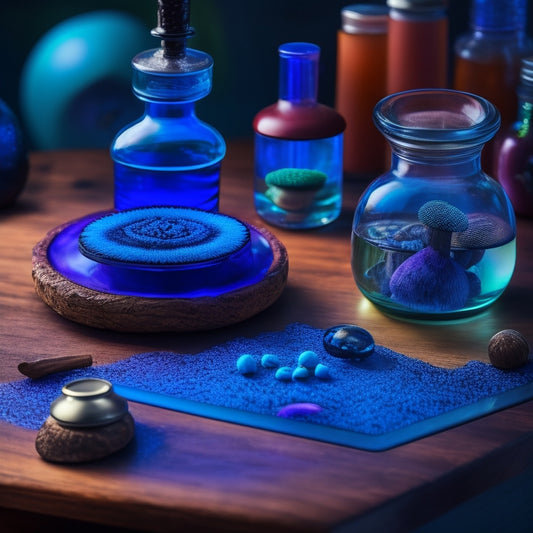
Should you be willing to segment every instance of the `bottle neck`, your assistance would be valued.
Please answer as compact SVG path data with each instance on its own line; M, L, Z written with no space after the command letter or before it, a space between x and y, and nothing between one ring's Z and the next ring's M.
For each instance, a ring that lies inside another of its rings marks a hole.
M471 26L474 31L486 32L507 33L525 36L525 32L527 0L473 0L471 6L470 22Z
M390 9L389 16L390 20L394 21L415 22L431 22L447 18L447 14L445 8L430 10L418 11L393 8L395 9Z
M318 64L320 51L319 47L310 43L289 43L279 47L279 99L299 104L312 104L317 102L318 84Z
M445 179L460 176L466 176L478 174L481 170L481 152L483 145L479 145L455 150L435 151L424 149L406 149L392 144L391 171L397 176L406 176L414 178L424 178L431 177L435 179Z
M145 101L145 114L153 118L162 118L177 119L189 117L195 115L195 102L163 102Z

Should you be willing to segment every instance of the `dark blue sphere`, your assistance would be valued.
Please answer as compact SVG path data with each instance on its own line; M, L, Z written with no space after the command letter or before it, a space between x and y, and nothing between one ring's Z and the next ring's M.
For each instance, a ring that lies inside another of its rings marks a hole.
M338 325L328 329L325 333L323 339L323 344L326 351L330 354L336 357L346 359L365 359L373 353L375 347L375 343L371 334L366 330L360 327L353 325L344 324Z
M26 145L24 138L18 119L8 106L0 99L0 208L8 207L14 204L26 184L28 173L28 159Z

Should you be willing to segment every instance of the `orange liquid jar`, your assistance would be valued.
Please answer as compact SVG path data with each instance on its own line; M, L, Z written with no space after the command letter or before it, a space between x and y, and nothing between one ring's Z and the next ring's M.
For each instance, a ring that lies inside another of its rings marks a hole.
M446 2L442 0L388 0L387 4L390 8L388 32L388 48L387 93L391 94L407 90L426 88L446 88L448 81L448 21L445 10Z
M347 125L344 134L344 147L343 164L345 178L373 178L383 172L385 165L386 143L383 137L373 123L372 115L373 109L377 102L386 95L387 29L387 21L388 9L384 6L368 4L354 4L343 8L341 12L341 27L337 35L336 110L345 118Z

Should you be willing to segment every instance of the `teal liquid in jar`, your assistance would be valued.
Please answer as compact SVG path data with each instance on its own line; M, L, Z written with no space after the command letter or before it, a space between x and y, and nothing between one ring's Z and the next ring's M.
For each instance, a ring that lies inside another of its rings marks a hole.
M352 244L351 265L353 274L362 293L384 312L412 319L447 318L454 319L469 316L482 310L497 300L510 282L515 267L516 249L516 238L509 235L511 239L489 248L467 248L451 247L451 258L463 267L468 281L468 294L464 294L464 301L459 297L460 306L450 304L450 298L444 296L443 301L431 296L428 300L397 301L391 291L390 280L398 266L423 248L422 240L415 244L418 250L410 250L403 248L405 241L394 242L402 232L402 228L413 227L411 221L395 222L386 221L360 228L352 233Z

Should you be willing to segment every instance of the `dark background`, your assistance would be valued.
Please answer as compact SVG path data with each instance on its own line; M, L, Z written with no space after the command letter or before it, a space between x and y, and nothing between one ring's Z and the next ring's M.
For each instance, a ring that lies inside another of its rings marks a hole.
M251 123L256 112L277 99L278 65L277 47L285 41L312 41L321 47L319 101L334 106L336 33L340 25L340 9L352 2L335 0L191 0L191 23L198 34L189 41L189 46L208 52L214 59L213 91L197 108L199 117L215 126L226 139L252 136ZM0 44L2 51L2 71L0 77L0 96L20 118L19 79L27 55L43 34L58 23L77 14L103 9L117 9L139 17L146 25L148 33L157 23L157 0L45 0L4 0L0 9ZM458 36L468 31L469 0L450 0L448 10L450 25L450 73L453 68L453 44ZM532 12L531 1L528 10L528 34L532 35ZM153 47L159 46L159 41L153 38Z

